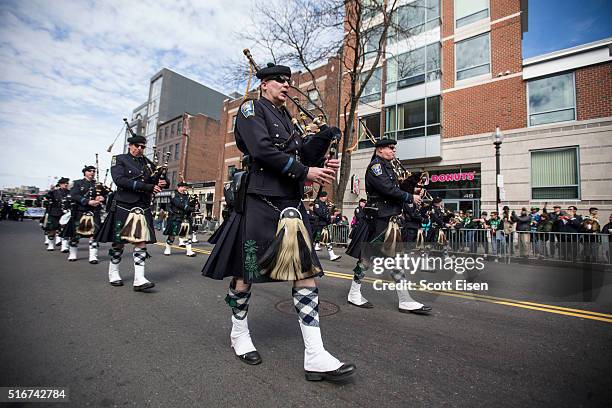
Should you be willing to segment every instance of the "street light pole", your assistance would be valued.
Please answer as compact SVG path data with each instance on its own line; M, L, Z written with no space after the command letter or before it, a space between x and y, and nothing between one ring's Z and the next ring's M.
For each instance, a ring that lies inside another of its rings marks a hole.
M500 197L500 185L499 181L500 177L500 150L503 139L503 134L502 134L499 126L496 126L494 137L494 141L493 143L495 147L496 169L496 178L495 182L496 186L496 211L500 211L499 207L501 202Z

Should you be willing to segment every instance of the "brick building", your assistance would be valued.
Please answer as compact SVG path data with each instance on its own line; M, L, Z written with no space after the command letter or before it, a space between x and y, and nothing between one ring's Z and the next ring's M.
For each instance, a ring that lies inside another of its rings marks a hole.
M197 114L193 115L185 113L167 121L159 123L156 137L157 143L156 147L160 161L165 159L166 153L168 153L168 177L171 183L170 188L157 195L157 203L163 206L168 202L172 193L181 177L194 186L194 193L199 195L204 215L212 215L214 210L213 205L216 184L218 177L219 169L218 164L221 153L223 142L220 131L220 122L203 114Z
M579 206L581 213L593 205L605 211L612 209L612 194L609 189L612 151L607 142L612 134L612 79L610 49L612 38L523 60L522 55L522 33L527 30L527 1L515 0L418 0L402 2L416 5L397 12L409 14L402 21L411 21L412 38L401 40L389 35L386 40L386 53L362 96L357 115L377 134L398 139L398 156L408 169L427 169L433 177L428 190L443 198L447 207L454 209L490 210L495 207L496 187L495 152L492 135L499 125L505 137L501 147L502 203L514 208L533 205L541 208L545 202ZM362 179L372 153L370 145L361 135L358 150L351 155L353 176ZM353 194L347 185L344 207L352 208L365 193Z

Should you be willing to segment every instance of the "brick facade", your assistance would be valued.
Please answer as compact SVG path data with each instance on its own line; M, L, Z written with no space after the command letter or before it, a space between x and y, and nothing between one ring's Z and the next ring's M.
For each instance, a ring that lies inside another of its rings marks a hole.
M169 151L171 155L168 161L168 177L171 182L170 189L174 189L180 178L179 174L188 182L217 182L219 168L217 164L221 153L222 141L219 131L221 123L200 113L195 115L182 115L158 125L157 138L157 150L160 160L164 160L164 153Z
M491 71L490 78L475 82L463 81L455 89L455 34L453 12L454 0L442 0L442 121L442 136L446 138L490 132L498 125L503 129L514 129L526 126L527 119L526 98L526 88L521 76L522 70L522 49L520 5L519 0L499 0L490 2L491 23L484 23L489 26L490 40ZM483 31L477 31L479 36Z
M603 117L612 117L612 63L605 63L575 70L576 101L577 105L577 120L585 120Z

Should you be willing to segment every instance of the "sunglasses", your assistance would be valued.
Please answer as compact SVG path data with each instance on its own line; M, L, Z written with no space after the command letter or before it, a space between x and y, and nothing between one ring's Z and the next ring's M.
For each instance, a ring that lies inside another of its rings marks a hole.
M282 76L273 76L275 77L270 77L269 80L272 80L277 82L281 84L287 83L289 82L289 78Z
M134 144L135 147L141 149L145 149L146 147L146 145L142 144Z

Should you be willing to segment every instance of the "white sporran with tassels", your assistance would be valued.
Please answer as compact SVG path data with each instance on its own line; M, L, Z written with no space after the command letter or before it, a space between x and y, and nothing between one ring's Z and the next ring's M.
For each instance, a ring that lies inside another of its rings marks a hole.
M131 209L126 221L125 225L121 231L120 235L121 239L131 243L147 242L151 240L148 224L143 209L139 207Z
M84 212L79 221L79 224L76 230L77 234L83 237L89 237L94 235L95 226L94 221L94 214L91 212Z
M312 251L312 244L310 240L309 234L302 220L300 211L296 208L292 207L288 207L281 211L279 222L277 228L276 236L260 260L261 274L269 274L270 278L277 280L288 281L300 280L314 276L321 272L321 268L317 266Z

